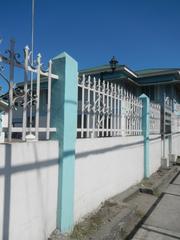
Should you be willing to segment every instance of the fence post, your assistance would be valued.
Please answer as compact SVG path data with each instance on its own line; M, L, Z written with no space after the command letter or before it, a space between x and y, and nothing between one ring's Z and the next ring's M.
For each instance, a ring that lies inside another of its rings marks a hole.
M78 75L77 62L66 53L64 52L59 55L53 59L52 64L52 72L58 75L60 79L52 81L52 93L51 126L57 128L57 132L51 136L54 139L59 139L59 168L58 191L57 221L57 228L63 233L71 231L73 227L74 219L74 182L75 160L75 147L77 127L77 97Z
M145 178L149 178L150 174L150 170L149 153L149 134L150 116L150 102L149 97L144 94L143 94L139 97L142 101L143 106L142 115L142 127L144 139L144 176Z

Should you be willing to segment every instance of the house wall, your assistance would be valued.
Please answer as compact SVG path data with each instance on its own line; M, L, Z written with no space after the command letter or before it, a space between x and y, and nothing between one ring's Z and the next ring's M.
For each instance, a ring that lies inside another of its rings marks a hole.
M0 239L7 240L17 240L21 239L26 240L32 239L33 240L44 240L48 238L50 234L56 227L57 196L58 180L58 154L59 150L57 141L40 141L32 143L24 143L0 144L0 154L1 158L0 165Z
M81 218L97 208L105 200L117 194L122 192L131 186L136 184L144 178L144 155L143 136L138 136L130 137L116 137L108 138L86 139L78 139L76 145L76 158L75 181L75 222L79 221ZM150 136L150 173L157 171L161 163L161 139L159 135Z
M179 94L176 94L177 90L176 89L176 85L170 84L172 85L167 84L163 84L159 85L155 84L157 85L143 86L141 89L141 93L145 93L149 98L150 96L150 100L155 102L158 103L163 104L164 102L164 95L170 97L170 98L174 98L178 103L179 101Z

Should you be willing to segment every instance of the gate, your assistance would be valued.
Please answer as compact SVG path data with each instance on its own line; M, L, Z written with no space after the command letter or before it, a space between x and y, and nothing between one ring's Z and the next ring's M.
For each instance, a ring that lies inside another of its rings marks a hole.
M28 133L30 137L34 136L34 139L38 140L40 132L44 132L47 140L48 140L50 136L50 132L56 131L56 129L50 127L51 91L51 83L52 79L58 79L58 76L52 73L52 60L49 61L47 69L42 69L44 68L41 60L41 54L38 54L36 60L32 59L32 54L27 45L24 49L24 56L20 59L20 54L15 51L15 41L11 39L9 49L5 51L4 55L0 54L0 83L3 81L7 86L7 90L5 95L0 94L0 101L5 100L8 104L8 108L7 112L8 116L8 127L3 129L7 133L8 141L12 140L13 136L20 138L25 141ZM44 127L40 126L40 109L41 87L41 82L46 83L46 104L44 112L44 123L45 121ZM18 108L18 116L20 120L19 124L13 127L13 116ZM21 75L15 76L15 70L21 70ZM15 81L15 77L22 78L25 79L20 81ZM5 66L9 67L7 70ZM1 85L0 86L3 86L3 82ZM34 133L35 135L31 134Z

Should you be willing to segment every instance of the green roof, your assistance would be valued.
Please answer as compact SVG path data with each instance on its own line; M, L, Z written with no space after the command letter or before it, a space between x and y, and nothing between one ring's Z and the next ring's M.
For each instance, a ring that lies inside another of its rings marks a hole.
M104 65L88 68L78 71L81 73L88 72L99 72L97 71L101 72L103 70L111 69L110 65L108 64ZM117 67L117 68L122 67L124 67L124 65L122 65L118 64Z
M139 75L144 74L152 74L158 72L158 73L161 72L161 73L169 71L179 71L180 69L178 68L151 68L153 69L148 69L138 70L134 71Z

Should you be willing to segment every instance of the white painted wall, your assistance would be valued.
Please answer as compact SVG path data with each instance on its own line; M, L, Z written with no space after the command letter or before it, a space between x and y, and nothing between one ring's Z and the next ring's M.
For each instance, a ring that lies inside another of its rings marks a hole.
M38 141L40 142L27 143L0 144L0 224L0 239L5 240L45 240L56 227L57 192L58 176L58 141Z
M45 240L56 227L57 196L58 172L58 158L59 150L57 141L38 141L40 142L27 143L0 144L0 154L1 158L0 165L0 239L17 240L21 239L26 240ZM123 191L142 180L144 173L144 154L143 137L138 136L132 137L120 137L87 139L77 139L76 148L75 181L75 221L78 221L89 213L98 208L99 205L107 199ZM161 163L162 143L159 135L154 135L150 137L150 170L151 174L159 169ZM180 154L180 135L173 135L173 153Z
M175 133L177 134L173 134L172 137L172 151L171 153L173 154L180 155L180 133ZM166 137L165 142L165 157L168 159L170 152L171 145L170 136L168 137ZM163 139L161 142L162 147L161 148L161 154L163 157Z
M100 203L113 196L125 190L129 187L139 182L143 177L143 170L144 166L143 161L143 137L138 136L136 137L115 137L109 138L87 139L78 139L76 146L76 160L75 183L75 221L77 221L85 215L96 209L100 204Z
M165 139L165 157L168 159L170 151L169 152L170 148L170 139L171 138L167 137ZM163 140L162 143L163 145Z
M161 136L159 135L151 135L150 138L150 145L149 154L150 160L149 158L150 162L150 174L151 174L155 172L159 169L161 165L162 149Z
M135 137L115 137L109 138L87 139L78 139L76 146L76 160L75 183L75 221L77 222L81 220L81 218L85 216L92 211L98 208L100 204L109 198L117 194L122 192L131 186L136 184L142 180L144 175L144 154L143 137L139 136ZM154 135L150 137L150 170L151 174L159 169L161 162L161 139L159 135Z
M174 134L172 138L172 153L178 155L176 156L180 156L180 133L176 134Z

